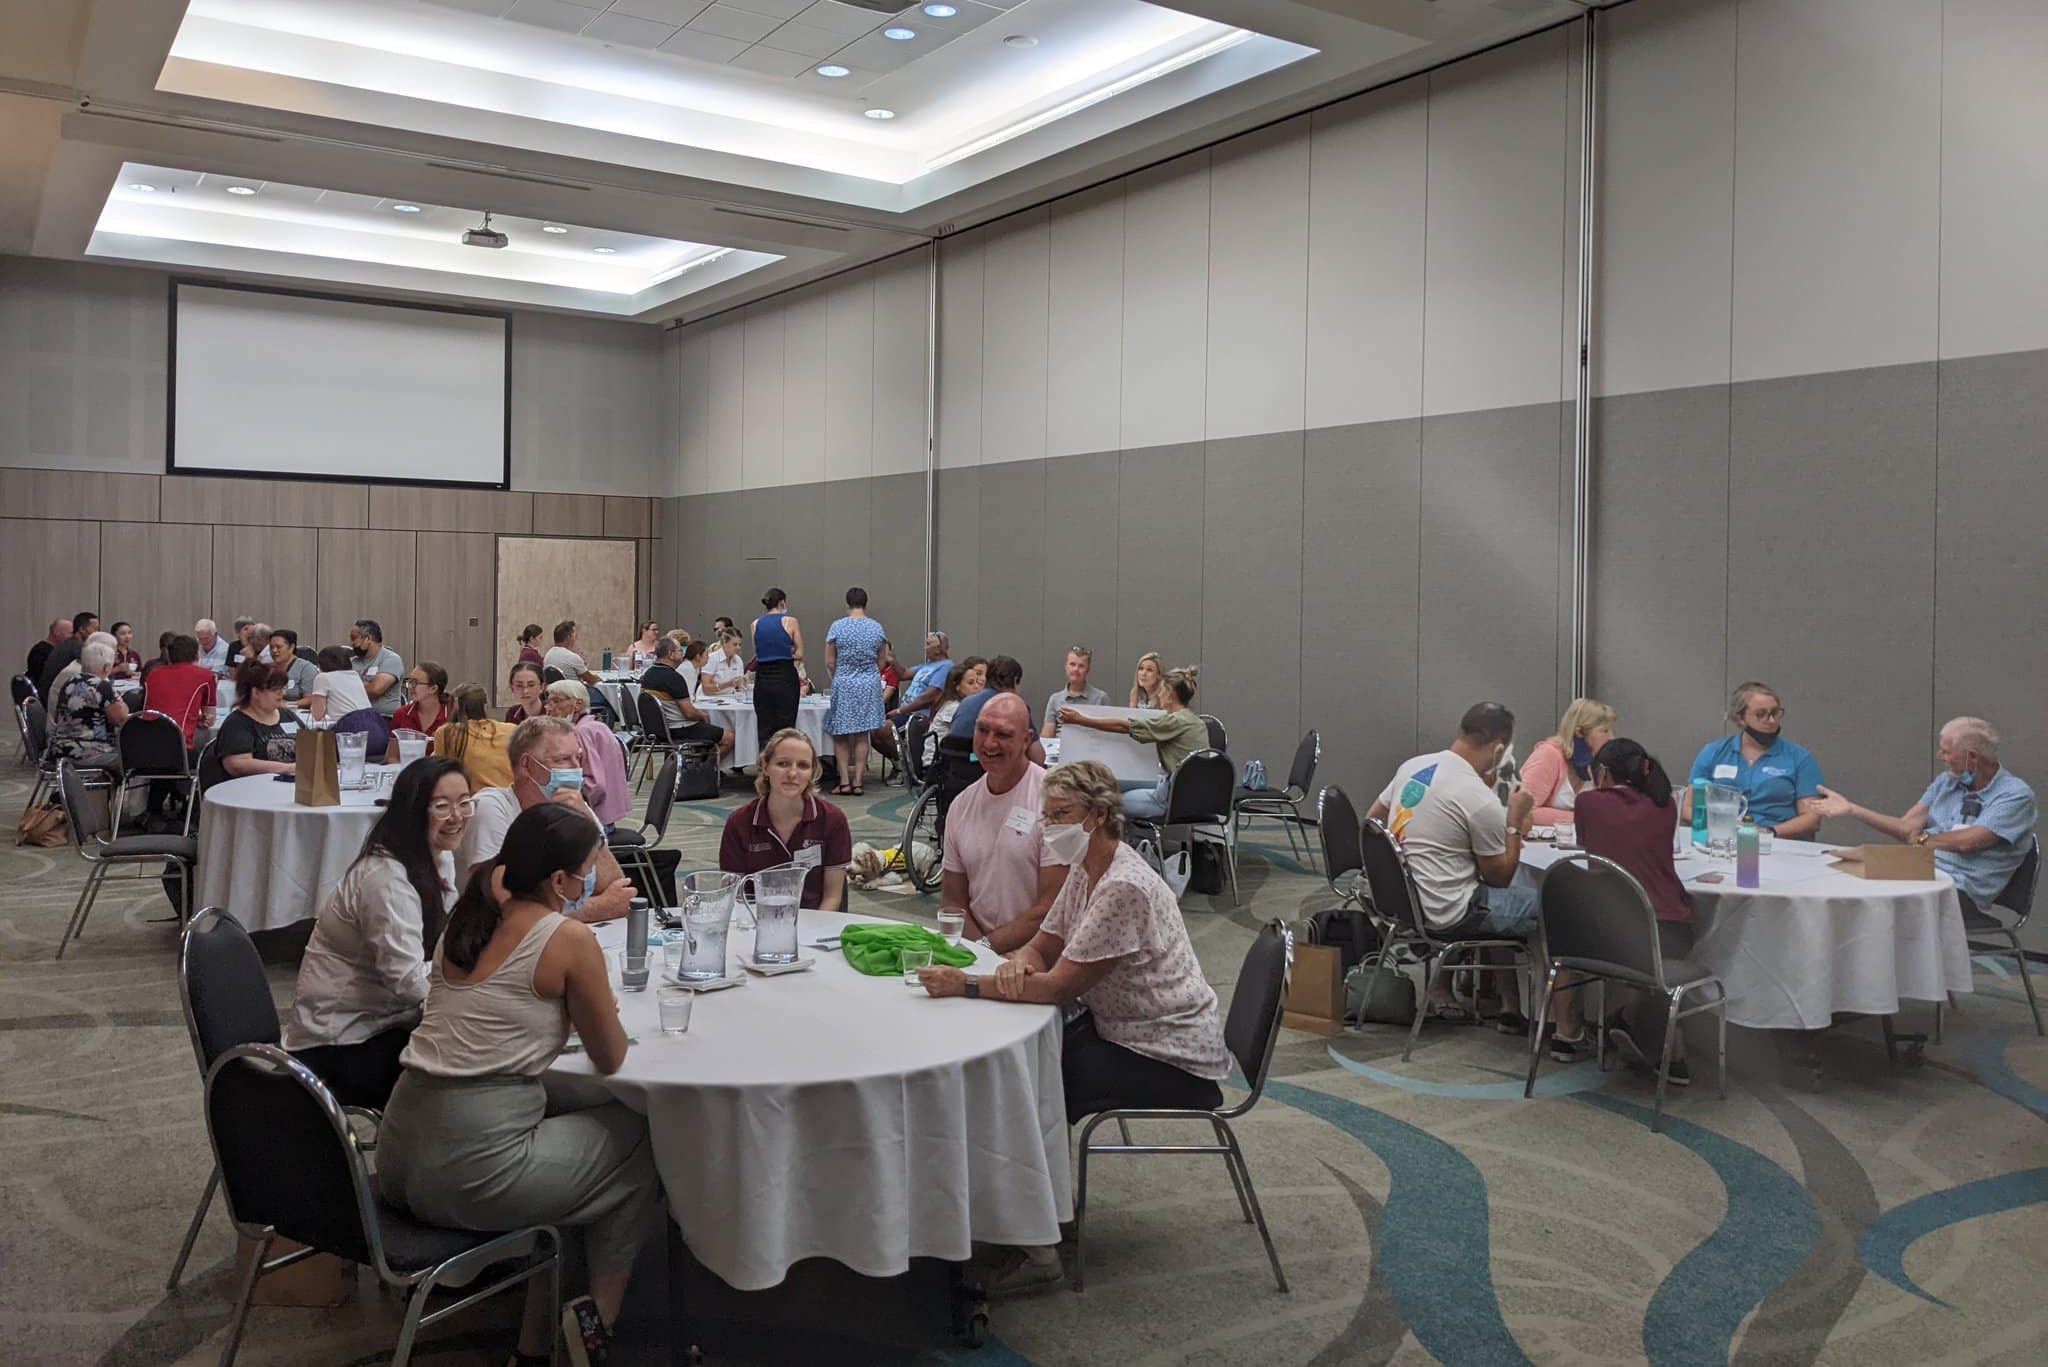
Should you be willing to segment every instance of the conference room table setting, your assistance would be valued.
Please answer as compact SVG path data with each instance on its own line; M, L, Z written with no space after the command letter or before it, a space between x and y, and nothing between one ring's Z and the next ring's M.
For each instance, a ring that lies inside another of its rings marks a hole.
M1945 873L1924 881L1872 879L1843 871L1830 857L1842 847L1780 838L1760 857L1758 887L1738 887L1735 861L1690 846L1674 860L1699 922L1693 960L1719 977L1728 994L1727 1020L1758 1030L1815 1031L1827 1028L1836 1014L1889 1017L1906 1001L1937 1003L1974 988L1958 893ZM1534 885L1542 870L1578 851L1553 840L1524 842L1518 879Z
M707 718L734 732L735 741L730 763L737 768L751 765L759 754L761 738L751 696L700 696L692 701ZM621 717L637 725L640 687L636 677L623 671L603 673L597 686ZM804 696L799 705L797 724L820 754L829 754L831 749L825 729L830 699L829 693Z
M839 933L853 924L898 925L884 918L803 910L797 920L800 970L756 977L736 969L732 987L693 991L665 978L660 948L646 989L620 992L620 1016L634 1044L618 1073L600 1078L581 1052L564 1053L551 1068L550 1088L600 1088L646 1115L671 1214L691 1256L742 1292L776 1286L801 1259L823 1256L870 1277L901 1275L914 1257L966 1262L976 1242L1029 1246L1057 1244L1060 1223L1073 1217L1061 1068L1062 1016L1051 1006L1022 1005L991 1012L963 999L935 999L897 974L866 976L836 947ZM692 1000L685 1034L661 1030L661 997L679 992ZM623 921L596 926L617 987L627 928ZM727 963L752 955L752 934L733 926ZM965 943L981 972L993 971L1001 956Z
M204 792L198 815L199 887L194 906L227 906L250 932L281 928L315 916L356 858L390 794L400 766L367 765L364 787L342 790L336 805L306 806L298 804L292 775L255 774L219 782Z

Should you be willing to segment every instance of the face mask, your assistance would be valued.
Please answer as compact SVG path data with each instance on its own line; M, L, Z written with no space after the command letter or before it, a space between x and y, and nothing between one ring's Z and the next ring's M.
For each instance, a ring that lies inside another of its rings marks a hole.
M564 916L574 916L595 894L597 871L595 865L584 875L581 895L565 899L559 910Z
M1754 742L1761 747L1768 748L1778 739L1778 732L1763 732L1745 725L1743 729L1746 735Z
M580 790L583 786L584 776L580 768L572 768L547 769L547 779L537 784L544 800L551 800L556 793L565 789Z
M1042 830L1046 848L1060 864L1071 865L1079 861L1086 853L1090 842L1091 834L1083 825L1072 823L1047 826Z
M1584 737L1580 737L1575 740L1570 760L1571 766L1583 780L1588 774L1594 753Z

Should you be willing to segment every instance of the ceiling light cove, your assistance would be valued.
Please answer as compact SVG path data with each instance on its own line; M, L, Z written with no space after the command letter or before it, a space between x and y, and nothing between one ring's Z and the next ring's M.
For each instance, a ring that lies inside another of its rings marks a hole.
M191 0L156 84L161 92L401 130L408 135L493 140L504 146L902 210L1206 97L1314 55L1314 49L1142 0L1029 0L1030 35L1006 34L995 22L1020 8L997 0L879 6L758 0L709 5L667 0L521 0ZM1021 160L1016 149L973 170L957 164L1027 134L1038 134ZM851 119L839 81L859 89L865 119ZM916 184L938 168L949 168L942 181Z

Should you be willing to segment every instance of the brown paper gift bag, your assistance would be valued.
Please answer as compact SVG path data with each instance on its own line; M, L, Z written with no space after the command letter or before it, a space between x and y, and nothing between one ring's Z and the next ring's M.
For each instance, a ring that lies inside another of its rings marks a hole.
M1344 1025L1345 991L1341 950L1337 947L1308 944L1296 939L1291 977L1282 1023L1285 1027L1327 1035L1340 1034Z
M296 737L295 760L295 800L298 805L318 807L338 805L340 801L338 778L338 749L336 733L330 729L302 727Z
M1835 851L1831 856L1832 867L1842 872L1870 880L1903 881L1932 881L1937 876L1933 849L1923 846L1867 844Z

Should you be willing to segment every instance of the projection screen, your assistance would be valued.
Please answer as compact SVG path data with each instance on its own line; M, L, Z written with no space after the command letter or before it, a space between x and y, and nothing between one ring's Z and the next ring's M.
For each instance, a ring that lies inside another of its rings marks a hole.
M179 280L172 282L167 466L171 472L509 487L509 316L502 313L411 306Z

